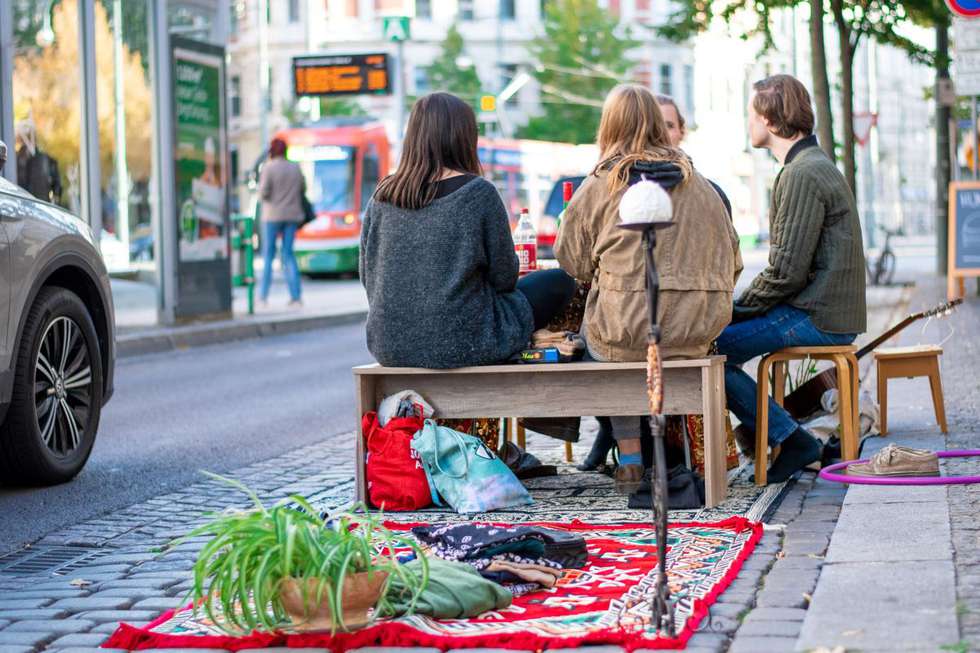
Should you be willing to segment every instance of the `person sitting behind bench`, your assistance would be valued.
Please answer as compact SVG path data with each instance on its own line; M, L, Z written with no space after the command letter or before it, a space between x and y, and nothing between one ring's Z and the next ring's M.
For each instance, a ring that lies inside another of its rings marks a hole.
M593 282L584 308L583 331L592 359L621 362L646 360L648 311L645 290L645 263L640 233L619 228L619 202L628 187L646 176L669 190L672 199L674 225L658 234L655 253L660 277L660 291L657 318L662 330L661 346L664 357L704 357L711 343L730 321L734 286L742 268L737 236L720 196L704 177L697 173L686 154L671 144L664 118L652 93L638 85L619 85L611 91L604 104L598 134L600 161L573 197L565 212L554 249L561 267L577 279ZM625 494L634 491L643 477L639 420L635 417L612 417L612 429L620 449L620 462L615 475L617 490Z
M770 248L768 264L735 303L733 322L718 339L719 352L727 356L725 375L728 407L746 427L755 430L757 384L740 366L758 356L791 346L824 346L850 344L866 328L865 273L861 228L853 195L840 171L819 147L813 131L814 121L809 94L803 84L790 75L775 75L754 83L754 94L748 105L750 144L767 149L784 166L775 179L770 210ZM819 441L770 399L768 444L783 446L768 471L768 483L781 482L822 456Z
M543 327L569 302L575 291L575 281L561 270L538 271L518 280L519 268L507 212L494 185L483 177L477 149L478 130L475 114L469 105L449 93L433 93L417 100L410 114L398 170L381 181L366 209L361 230L359 271L370 304L366 328L368 349L381 365L399 367L452 368L501 362L528 346L532 331Z

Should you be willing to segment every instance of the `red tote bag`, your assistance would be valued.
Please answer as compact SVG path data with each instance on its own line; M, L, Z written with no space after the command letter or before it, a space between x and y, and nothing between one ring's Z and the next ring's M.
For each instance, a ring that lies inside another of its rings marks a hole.
M389 511L409 511L425 508L433 503L428 481L422 464L411 447L412 437L425 425L420 417L391 418L383 428L378 421L376 412L371 411L363 415L362 426L367 451L366 458L366 475L369 499L372 506Z

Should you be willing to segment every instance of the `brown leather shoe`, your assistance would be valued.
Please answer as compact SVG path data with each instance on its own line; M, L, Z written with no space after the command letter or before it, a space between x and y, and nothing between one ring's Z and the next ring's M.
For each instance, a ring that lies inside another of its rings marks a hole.
M636 491L640 487L645 471L643 465L635 464L628 464L624 465L619 465L614 472L614 481L615 489L618 494L629 495Z
M854 464L848 467L848 474L858 476L939 476L938 454L928 450L911 448L893 444L889 444L876 453L867 463Z

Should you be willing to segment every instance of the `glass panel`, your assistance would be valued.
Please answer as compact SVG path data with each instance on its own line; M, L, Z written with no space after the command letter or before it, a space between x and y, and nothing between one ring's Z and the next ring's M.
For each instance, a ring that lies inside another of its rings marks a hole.
M101 188L103 227L102 250L108 269L128 269L132 261L139 261L141 266L152 267L153 255L153 240L148 193L152 166L152 125L151 121L152 93L148 69L147 5L145 1L101 0L95 3L96 87L100 126Z
M50 0L23 0L13 5L15 53L13 77L14 115L16 137L12 149L17 162L17 183L36 197L59 204L78 214L80 210L80 87L77 0L67 0L55 3Z

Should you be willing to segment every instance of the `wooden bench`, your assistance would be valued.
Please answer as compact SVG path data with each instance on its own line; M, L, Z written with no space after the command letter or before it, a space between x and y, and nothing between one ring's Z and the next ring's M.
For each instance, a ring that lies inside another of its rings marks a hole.
M608 363L582 362L566 364L499 365L440 370L383 367L376 364L353 368L357 408L356 483L357 499L363 501L367 499L364 469L365 451L361 422L363 413L376 409L383 397L405 389L417 390L433 407L439 418L508 417L557 417L591 415L647 415L646 363ZM704 418L706 507L712 507L723 501L727 493L724 372L725 356L712 356L702 359L664 361L664 414L701 414Z

